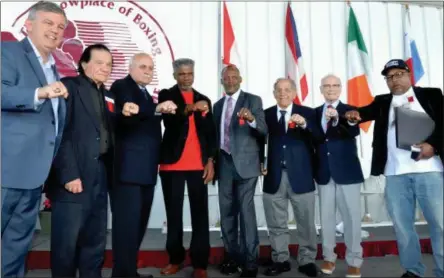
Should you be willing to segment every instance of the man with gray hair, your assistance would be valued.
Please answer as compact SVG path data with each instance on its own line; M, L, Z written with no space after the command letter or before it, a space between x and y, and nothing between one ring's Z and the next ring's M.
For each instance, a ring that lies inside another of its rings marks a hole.
M3 42L1 51L2 83L1 105L2 109L1 137L2 145L1 151L2 217L2 277L23 277L25 273L25 261L33 236L41 199L42 187L50 172L50 168L61 141L66 109L64 100L68 95L66 88L59 80L59 75L55 67L55 60L52 53L62 41L67 21L64 11L55 3L44 1L40 1L31 7L25 25L28 37L19 42Z
M185 250L183 246L183 226L182 219L185 183L186 181L192 221L192 229L193 233L190 248L191 261L194 268L193 278L206 278L209 253L210 249L209 238L208 197L208 190L206 184L213 180L214 174L214 158L216 154L216 133L212 113L210 99L192 88L194 80L194 61L190 59L178 59L173 62L174 77L178 84L168 89L163 89L159 94L159 102L172 101L177 107L176 114L162 114L165 129L160 151L160 174L167 218L167 239L166 248L169 255L170 264L160 271L162 275L172 275L179 271L185 259Z
M297 235L299 246L297 258L300 272L310 277L315 277L319 274L315 262L317 251L317 239L315 223L315 208L314 159L315 152L314 143L319 137L319 133L316 121L314 109L292 103L296 96L296 85L292 79L279 78L274 85L274 94L277 104L265 110L265 117L268 128L268 162L263 168L264 179L263 196L264 208L272 251L273 265L266 270L265 275L270 276L275 276L291 270L289 258L288 202L292 204L297 227Z
M320 270L325 274L333 274L337 256L334 251L336 244L336 210L338 209L344 224L344 238L347 249L346 254L346 261L349 266L345 277L360 277L360 270L363 260L361 242L361 205L360 190L364 179L358 155L355 137L359 135L359 126L351 126L343 121L339 122L339 116L354 108L342 103L339 99L342 87L341 81L337 76L330 74L322 78L320 88L325 100L324 104L316 108L317 123L322 136L316 145L317 163L315 178L318 186L322 232L322 241L324 261Z
M148 92L146 86L150 84L153 78L154 62L150 55L146 53L138 53L132 57L129 67L129 73L125 78L117 80L112 84L111 89L115 96L115 102L117 114L117 119L115 127L115 174L116 182L111 190L112 210L112 242L114 263L112 277L137 277L137 260L138 252L146 230L152 205L157 180L160 148L162 138L161 129L161 113L175 113L176 105L171 101L166 101L159 104L154 103L152 96Z

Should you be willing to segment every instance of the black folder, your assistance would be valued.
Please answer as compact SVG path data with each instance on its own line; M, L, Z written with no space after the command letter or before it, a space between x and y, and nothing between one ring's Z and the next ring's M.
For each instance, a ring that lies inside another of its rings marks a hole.
M396 140L397 148L406 150L411 151L411 146L417 144L424 142L433 132L435 127L435 122L429 117L427 113L412 110L408 108L402 107L395 107Z

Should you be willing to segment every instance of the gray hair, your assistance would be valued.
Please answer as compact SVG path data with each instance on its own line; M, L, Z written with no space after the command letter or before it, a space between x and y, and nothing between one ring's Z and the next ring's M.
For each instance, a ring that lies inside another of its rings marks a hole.
M41 11L45 12L49 12L63 15L65 18L67 24L67 18L65 13L63 9L58 5L52 2L46 1L40 1L31 6L31 7L29 11L28 18L30 20L35 20L37 12Z
M341 84L341 80L337 75L330 73L321 78L321 87L323 83L326 79L327 79L332 77L337 79L339 82L339 84Z
M291 89L296 91L297 89L297 88L296 84L294 80L290 78L278 78L274 84L273 89L274 87L274 92L278 91L277 90L277 87L279 83L279 82L283 81L287 81L290 82L291 88Z
M190 66L194 69L195 62L194 61L194 60L187 58L181 58L176 60L172 62L174 73L176 73L179 69L180 67L185 66Z
M139 52L141 53L137 53L133 55L129 62L129 68L132 68L136 60L141 57L150 57L152 59L151 55L148 55L150 54L143 52Z

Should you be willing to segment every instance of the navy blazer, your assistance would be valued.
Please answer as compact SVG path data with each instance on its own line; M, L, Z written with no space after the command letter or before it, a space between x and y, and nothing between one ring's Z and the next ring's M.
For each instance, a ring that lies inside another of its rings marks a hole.
M86 203L91 202L90 193L95 185L99 166L100 146L100 123L95 111L91 97L91 92L93 84L86 77L80 76L75 77L66 77L61 80L68 90L66 122L61 145L53 163L51 178L48 178L48 193L51 200L80 203ZM114 142L113 127L113 123L115 115L112 103L108 100L112 100L113 96L110 92L105 90L104 97L109 99L104 102L105 106L105 114L109 129L110 139ZM78 178L82 180L83 192L75 194L68 191L64 188L65 184ZM112 170L113 148L111 148L108 153L105 163L107 167L109 184L113 183Z
M332 177L336 184L349 184L360 183L364 181L363 175L360 162L358 155L355 137L360 134L359 125L351 126L342 120L335 126L331 126L325 134L322 125L322 115L324 104L316 108L317 121L318 127L321 132L322 136L316 145L316 170L315 179L318 184L323 185L327 184ZM348 111L353 109L352 107L339 102L336 108L339 115L343 115Z
M263 193L274 194L278 191L280 185L282 172L281 161L281 154L284 152L289 181L294 193L301 194L314 191L315 187L313 176L314 154L315 156L314 141L321 136L316 123L315 109L294 104L293 103L292 114L298 114L302 116L306 119L307 125L306 129L298 128L288 128L286 135L285 148L282 144L282 139L279 130L277 111L277 106L271 107L265 110L265 117L268 128L268 160L267 167L268 173L264 179Z
M115 133L116 138L115 153L116 157L115 162L115 173L117 181L142 185L155 185L157 181L158 168L160 152L160 147L162 138L161 131L161 116L155 115L156 104L150 95L145 96L140 88L130 75L113 83L110 89L115 96L116 112L117 110ZM120 113L125 102L131 102L139 105L139 114L127 118Z

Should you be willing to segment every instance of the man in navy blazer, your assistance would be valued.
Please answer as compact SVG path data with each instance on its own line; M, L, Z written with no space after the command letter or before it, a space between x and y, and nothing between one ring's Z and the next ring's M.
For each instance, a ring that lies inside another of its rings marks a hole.
M55 50L62 40L67 20L65 13L58 5L51 2L38 2L30 8L28 17L25 24L28 33L28 37L19 42L2 42L1 51L2 82L1 89L1 150L2 224L1 232L2 242L2 276L24 277L26 255L31 244L41 200L42 186L47 178L54 156L57 151L64 125L66 88L59 81L59 76L55 67L55 60L51 53Z
M278 104L265 110L265 117L268 128L268 151L267 156L268 160L263 171L264 177L263 198L264 208L272 251L273 265L265 271L265 275L274 276L291 270L289 259L288 202L290 201L293 208L297 227L299 245L298 256L299 271L310 277L317 277L318 271L315 262L317 251L317 237L315 223L315 191L313 162L315 153L314 144L320 133L316 124L316 118L314 109L294 104L293 101L296 96L296 85L292 79L279 78L274 85L274 95Z
M171 101L166 101L160 104L154 102L146 87L152 81L154 66L153 60L149 54L139 53L132 57L129 68L129 75L122 79L115 81L111 87L111 91L115 96L116 114L115 138L116 136L115 167L116 183L111 192L112 210L112 240L114 265L112 277L137 277L137 258L139 249L147 227L157 180L161 141L162 137L161 130L161 113L175 113L176 105Z
M334 251L336 244L336 208L338 208L344 224L344 238L347 249L346 254L346 259L348 266L346 277L360 277L360 268L363 263L361 241L361 200L360 196L361 186L364 180L358 155L355 137L359 135L359 125L351 126L344 121L339 122L339 115L342 115L353 108L339 101L342 86L340 79L334 75L330 74L321 79L320 89L325 99L325 103L316 108L317 124L323 135L317 143L316 170L315 178L318 186L322 232L322 240L324 261L320 270L325 274L332 274L334 270L337 256Z

